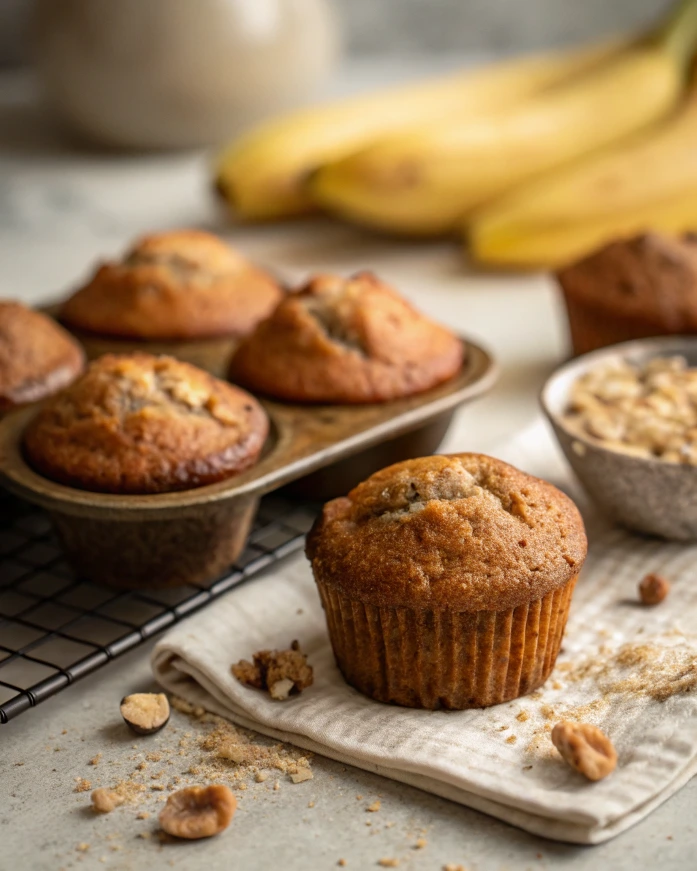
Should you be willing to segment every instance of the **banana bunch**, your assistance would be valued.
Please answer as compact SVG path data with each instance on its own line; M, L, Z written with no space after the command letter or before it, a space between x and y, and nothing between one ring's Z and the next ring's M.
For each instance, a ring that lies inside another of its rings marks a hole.
M513 105L546 88L582 74L615 56L627 45L627 40L614 40L601 44L574 50L518 59L477 70L468 70L426 83L405 86L321 107L304 110L264 124L231 144L216 160L215 183L221 195L241 217L251 220L267 220L285 218L313 211L316 207L305 185L306 178L320 166L345 157L379 136L389 135L416 123L426 128L451 117L472 118Z
M334 214L385 231L424 236L441 235L455 230L467 214L502 195L519 184L645 130L673 112L685 92L690 64L697 44L697 0L682 0L664 25L648 37L634 43L589 70L516 101L514 105L502 108L493 104L485 114L452 111L442 121L419 122L392 135L385 135L363 148L321 167L306 183L315 202ZM478 228L472 237L482 239Z
M697 228L697 83L695 79L692 91L684 105L662 124L630 141L528 184L477 213L462 228L475 261L494 266L510 268L557 267L581 257L610 239L651 229L668 233L677 233Z

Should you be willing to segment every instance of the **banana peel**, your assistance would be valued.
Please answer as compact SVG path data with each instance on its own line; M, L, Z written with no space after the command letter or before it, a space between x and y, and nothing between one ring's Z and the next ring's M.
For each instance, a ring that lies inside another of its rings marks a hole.
M474 70L467 70L424 83L412 84L301 111L265 123L232 143L217 157L214 170L215 186L223 198L238 215L249 220L274 220L308 213L317 209L304 186L305 178L321 165L342 158L376 137L385 135L415 123L426 125L454 114L469 116L490 112L492 108L509 106L545 88L591 69L627 48L630 40L617 38L594 45L520 58Z
M697 228L697 83L695 79L692 91L683 105L668 120L634 139L520 188L465 221L462 230L474 261L491 266L522 269L545 267L555 268L575 260L614 238L633 234L651 229L671 233Z
M444 122L417 126L380 140L346 158L324 166L308 180L308 189L318 204L335 215L378 230L415 236L441 236L457 229L464 216L521 183L629 137L659 121L675 109L686 89L689 65L697 44L697 0L683 0L666 24L655 33L589 71L532 96L505 111L495 111L486 116L454 115Z

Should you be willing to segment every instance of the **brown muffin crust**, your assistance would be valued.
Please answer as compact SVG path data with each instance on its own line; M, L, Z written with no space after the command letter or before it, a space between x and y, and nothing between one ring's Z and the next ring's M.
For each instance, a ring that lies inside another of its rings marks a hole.
M457 612L500 611L527 604L568 583L581 569L588 547L582 520L573 502L555 487L484 454L462 453L409 460L383 469L358 486L345 497L329 502L308 536L306 551L317 577L340 596L369 605L391 608L449 610Z
M697 333L697 237L690 235L677 238L651 233L610 244L580 261L559 271L557 275L566 302L573 345L576 353L582 353L622 341L657 335Z
M48 317L15 301L0 301L0 411L5 412L17 406L41 399L61 389L73 380L83 368L84 356L80 347L65 330Z
M62 394L50 400L28 426L24 436L24 450L29 463L40 473L55 481L81 489L122 494L145 494L194 488L232 476L252 465L261 452L268 430L267 416L253 397L195 367L168 357L141 353L129 355L107 355L90 364L84 375Z
M168 340L247 335L262 318L269 314L282 296L281 288L270 275L250 263L215 235L196 230L182 230L146 236L139 240L122 261L107 262L99 266L90 281L70 297L62 306L60 317L70 327L101 335L148 340Z
M230 363L230 379L258 392L291 402L347 403L366 403L384 401L419 393L453 377L461 367L465 353L463 343L451 333L419 313L395 291L370 273L362 272L349 279L328 275L316 276L303 288L283 299L272 314L237 349Z

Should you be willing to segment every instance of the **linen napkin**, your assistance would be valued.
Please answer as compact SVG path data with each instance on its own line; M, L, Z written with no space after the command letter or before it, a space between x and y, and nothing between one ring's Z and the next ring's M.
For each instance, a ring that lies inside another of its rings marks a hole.
M589 557L576 588L563 647L552 676L541 690L515 701L484 710L430 712L385 705L367 699L345 683L334 662L320 602L304 556L291 557L268 574L232 592L167 633L153 651L154 676L168 690L257 732L418 787L487 813L535 834L572 843L601 843L635 824L682 786L697 770L697 636L687 631L697 623L697 548L636 537L610 525L585 503L543 421L491 453L558 485L574 497L584 513L591 545ZM281 703L234 680L230 665L264 648L285 648L297 638L314 668L315 683L301 694ZM617 770L606 779L593 785L565 764L550 741L552 724L566 717L598 725L611 738L620 755ZM666 600L655 608L638 604L637 584L648 571L662 573L673 585Z

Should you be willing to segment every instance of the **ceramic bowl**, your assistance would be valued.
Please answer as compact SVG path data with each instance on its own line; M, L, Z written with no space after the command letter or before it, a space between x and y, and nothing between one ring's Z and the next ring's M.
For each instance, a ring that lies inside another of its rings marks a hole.
M563 421L572 384L580 377L594 368L618 361L641 365L658 356L684 356L690 366L697 366L697 337L662 337L636 340L608 347L585 354L558 368L545 385L541 394L542 407L573 470L597 506L613 520L633 531L679 541L697 540L697 467L666 462L658 459L638 457L605 448L601 444L570 429Z

